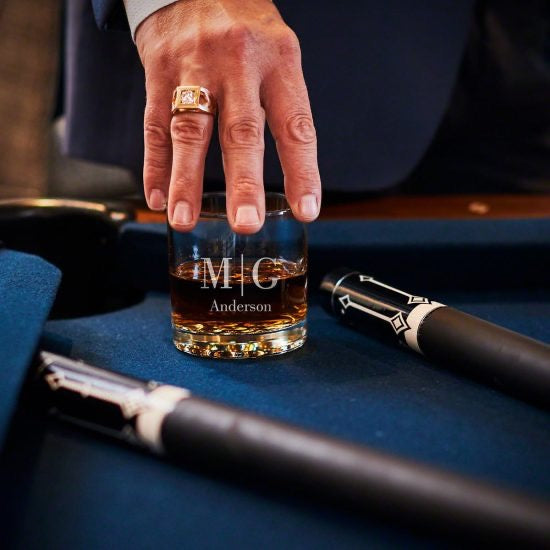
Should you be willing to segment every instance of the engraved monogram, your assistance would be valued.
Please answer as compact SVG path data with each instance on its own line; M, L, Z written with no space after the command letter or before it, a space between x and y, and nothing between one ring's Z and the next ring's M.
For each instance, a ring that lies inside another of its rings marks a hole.
M217 288L221 276L223 275L223 285L219 288L226 289L232 288L230 275L232 271L232 267L231 263L233 259L229 257L225 257L217 261L219 264L217 274L211 258L200 258L204 261L203 280L202 289L210 288L209 283L213 289ZM274 288L277 284L278 279L271 276L269 282L262 283L259 274L262 262L271 262L274 266L276 263L276 258L262 257L254 262L251 272L253 282L258 288L266 290ZM240 280L244 281L244 262L241 255L241 275Z

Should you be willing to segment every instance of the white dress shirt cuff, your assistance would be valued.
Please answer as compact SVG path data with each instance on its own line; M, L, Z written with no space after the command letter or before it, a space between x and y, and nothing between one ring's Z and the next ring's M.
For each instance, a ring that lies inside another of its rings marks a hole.
M133 41L135 41L135 36L136 30L140 23L145 20L148 16L162 8L178 0L123 0L130 29Z

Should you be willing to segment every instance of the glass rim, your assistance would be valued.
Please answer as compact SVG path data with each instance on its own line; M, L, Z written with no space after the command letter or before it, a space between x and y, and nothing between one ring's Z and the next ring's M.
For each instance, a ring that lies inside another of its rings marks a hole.
M275 198L282 199L286 205L284 208L280 208L266 209L265 214L266 217L280 216L292 211L285 196L283 193L275 192L265 192L265 198L271 197ZM201 202L200 218L204 218L227 219L227 212L205 212L203 209L203 202ZM207 198L223 197L225 199L227 195L225 191L217 191L213 192L203 193L202 200L203 201Z

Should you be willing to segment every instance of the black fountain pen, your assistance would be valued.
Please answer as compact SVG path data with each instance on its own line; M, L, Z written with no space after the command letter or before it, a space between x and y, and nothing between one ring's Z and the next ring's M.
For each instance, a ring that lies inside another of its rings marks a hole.
M352 504L361 511L378 511L399 520L437 530L445 529L479 541L496 539L538 546L550 541L550 505L545 502L371 449L332 438L191 395L187 389L135 379L48 352L39 352L38 367L32 386L46 402L50 412L80 424L187 463L190 456L261 475L265 478L285 482L295 491L296 487L309 488L317 495L326 494Z
M440 366L484 381L543 407L550 407L550 346L544 343L478 318L423 296L408 293L384 283L369 275L347 268L339 268L326 275L321 284L321 291L327 310L344 322L373 335L385 337L426 356Z

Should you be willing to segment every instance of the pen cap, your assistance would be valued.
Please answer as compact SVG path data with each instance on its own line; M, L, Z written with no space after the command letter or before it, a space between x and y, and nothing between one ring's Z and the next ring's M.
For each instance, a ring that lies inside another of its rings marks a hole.
M443 305L424 297L408 293L377 280L371 276L349 268L342 267L329 272L323 279L320 288L324 307L331 313L345 322L373 335L395 340L415 350L420 351L417 340L418 328L426 316Z
M322 305L328 312L332 314L334 313L332 301L333 301L333 296L338 296L338 285L341 279L352 273L357 273L359 272L346 267L340 267L333 270L326 274L322 280L320 286Z

